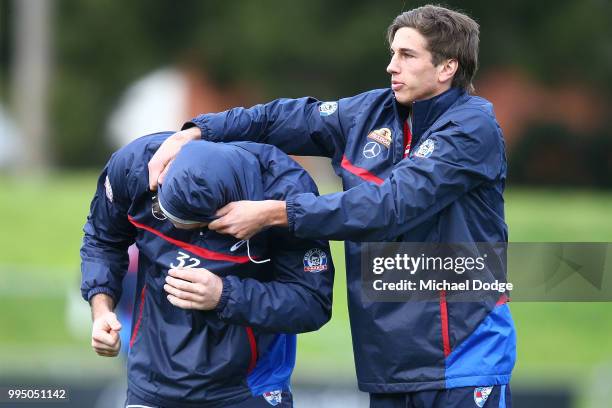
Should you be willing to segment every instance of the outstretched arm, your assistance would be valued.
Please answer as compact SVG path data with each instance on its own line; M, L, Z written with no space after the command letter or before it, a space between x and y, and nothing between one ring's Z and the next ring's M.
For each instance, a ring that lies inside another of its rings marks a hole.
M210 224L211 229L244 239L269 226L288 226L298 237L358 241L382 241L402 235L443 209L459 197L480 184L497 180L505 165L503 143L497 129L485 122L470 129L451 127L430 136L426 142L433 149L427 157L416 155L397 164L389 177L380 184L364 183L345 192L318 196L308 193L299 194L286 201L242 201L229 204L218 212L222 217Z
M331 157L339 160L344 150L346 131L352 124L354 116L363 109L368 94L362 94L352 97L342 99L336 102L322 102L310 97L295 99L281 99L249 108L235 108L219 113L203 114L186 123L182 131L176 133L164 142L149 163L149 181L151 190L155 190L158 184L163 182L165 171L183 145L188 142L200 138L215 142L250 141L274 145L289 154Z

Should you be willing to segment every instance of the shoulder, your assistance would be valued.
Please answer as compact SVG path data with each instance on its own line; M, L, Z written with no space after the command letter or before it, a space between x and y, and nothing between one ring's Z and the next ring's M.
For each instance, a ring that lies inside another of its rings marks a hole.
M266 199L285 199L293 195L308 192L318 194L318 190L314 181L308 173L302 166L289 156L276 147L271 145L251 142L232 142L231 144L242 148L255 156L259 162L265 190Z
M353 96L340 99L339 103L346 105L353 105L355 106L363 104L381 103L383 101L393 98L393 94L390 88L384 88L382 89L376 89L364 92Z
M143 160L147 163L159 147L173 132L161 132L143 136L136 139L114 152L111 157L111 161L120 162L126 165L130 163L136 165Z
M144 183L148 185L148 162L160 146L173 132L161 132L140 137L129 143L113 153L107 164L107 175L111 179L115 185L130 185L134 186Z
M447 113L447 119L467 132L472 132L476 130L495 133L499 130L499 125L495 116L492 103L483 98L475 96L468 96L451 108Z

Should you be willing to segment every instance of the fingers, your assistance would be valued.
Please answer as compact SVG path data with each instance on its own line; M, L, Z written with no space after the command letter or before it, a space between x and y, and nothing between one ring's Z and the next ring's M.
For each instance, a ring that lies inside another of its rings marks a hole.
M92 347L97 354L103 356L108 357L112 357L117 356L121 347L121 343L120 338L117 331L112 331L108 333L102 330L95 329L92 333Z
M223 217L219 219L215 220L208 225L208 229L216 232L220 234L224 234L233 236L238 239L246 239L250 238L254 234L250 233L248 229L243 229L241 225L236 223L231 214Z
M174 268L169 270L169 276L166 280L166 282L180 289L183 289L182 284L185 283L206 283L210 274L213 273L204 268ZM177 285L171 283L178 280ZM169 277L172 281L173 282L168 282ZM189 282L181 282L180 280L187 281ZM189 290L188 288L183 290Z
M168 295L167 298L170 303L177 307L184 309L197 309L195 302L178 298L176 296L172 295Z
M215 215L222 217L227 214L231 212L234 208L236 206L235 202L231 202L226 205L218 210L217 211Z
M231 202L220 209L214 215L221 217L211 222L208 226L209 229L220 233L228 233L228 229L230 228L233 223L233 217L228 216L234 209L239 208L239 202Z
M220 233L224 233L224 230L228 227L226 223L225 217L214 220L208 224L208 229Z
M114 313L110 315L109 315L107 319L107 321L112 331L120 331L122 327L115 314Z
M169 294L177 298L184 300L195 302L200 302L204 299L201 295L190 292L183 291L171 286L167 284L164 286L164 290Z
M161 173L158 178L158 185L161 184L163 184L163 182L167 173L170 168L172 163L173 163L174 159L172 159L167 163L165 167Z
M151 159L148 164L149 176L149 189L152 191L156 191L161 177L166 174L169 164L174 158L180 149L182 143L177 142L175 137L176 133L163 142Z
M162 157L161 155L162 151L158 150L154 155L148 164L149 178L149 189L152 191L156 191L158 187L158 180L161 174L164 170L169 160ZM160 147L160 150L163 146L163 143Z
M175 133L163 142L151 159L148 164L149 176L149 189L153 191L157 190L158 186L162 182L171 162L176 156L184 144L192 140L195 140L201 137L201 132L196 126L188 129L181 131Z
M170 303L182 309L209 310L214 309L218 304L223 288L223 284L221 279L208 270L203 268L191 268L187 269L171 269L168 273L174 276L167 276L164 290L168 293L167 298Z
M117 332L113 331L107 332L98 328L94 328L92 331L92 341L95 341L101 344L104 344L113 347L118 337ZM115 333L115 336L112 334Z
M194 283L182 280L183 279L177 279L167 275L166 280L166 284L176 289L186 292L197 294L199 293L197 286Z
M120 339L116 339L118 340L112 345L110 345L96 341L97 340L92 340L92 346L97 353L101 352L104 353L114 353L119 351L120 347Z

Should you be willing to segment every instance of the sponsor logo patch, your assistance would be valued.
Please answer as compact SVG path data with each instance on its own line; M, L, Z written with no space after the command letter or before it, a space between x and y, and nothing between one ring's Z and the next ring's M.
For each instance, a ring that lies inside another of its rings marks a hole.
M336 112L338 106L337 102L323 102L319 107L319 112L322 117L328 116Z
M365 158L370 159L375 157L379 155L382 149L380 145L381 144L379 144L375 142L368 142L364 147L363 151L362 153Z
M415 155L419 157L426 158L430 156L433 152L435 148L435 144L433 140L431 139L427 139L420 145Z
M104 185L105 187L106 196L111 203L113 202L113 193L112 188L108 175L107 175L105 179Z
M483 407L492 391L493 387L494 386L491 386L487 387L476 387L474 391L474 400L476 404L479 408Z
M303 259L304 269L305 272L311 272L318 273L324 271L328 269L327 260L327 256L325 252L317 248L313 248L306 252Z
M388 128L383 128L374 130L368 134L368 138L373 140L379 143L385 147L385 148L389 148L392 140L392 131Z
M270 405L275 406L281 403L282 401L282 394L281 390L273 390L275 391L264 392L262 395L264 398Z

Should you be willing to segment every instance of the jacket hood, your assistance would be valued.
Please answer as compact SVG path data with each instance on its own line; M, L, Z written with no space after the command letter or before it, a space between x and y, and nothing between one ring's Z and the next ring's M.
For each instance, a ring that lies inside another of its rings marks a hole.
M214 220L216 211L230 202L242 200L260 200L263 196L259 161L253 155L241 148L230 144L214 143L201 140L188 143L181 150L172 163L163 183L159 189L159 202L164 211L170 218L178 221L207 222Z

